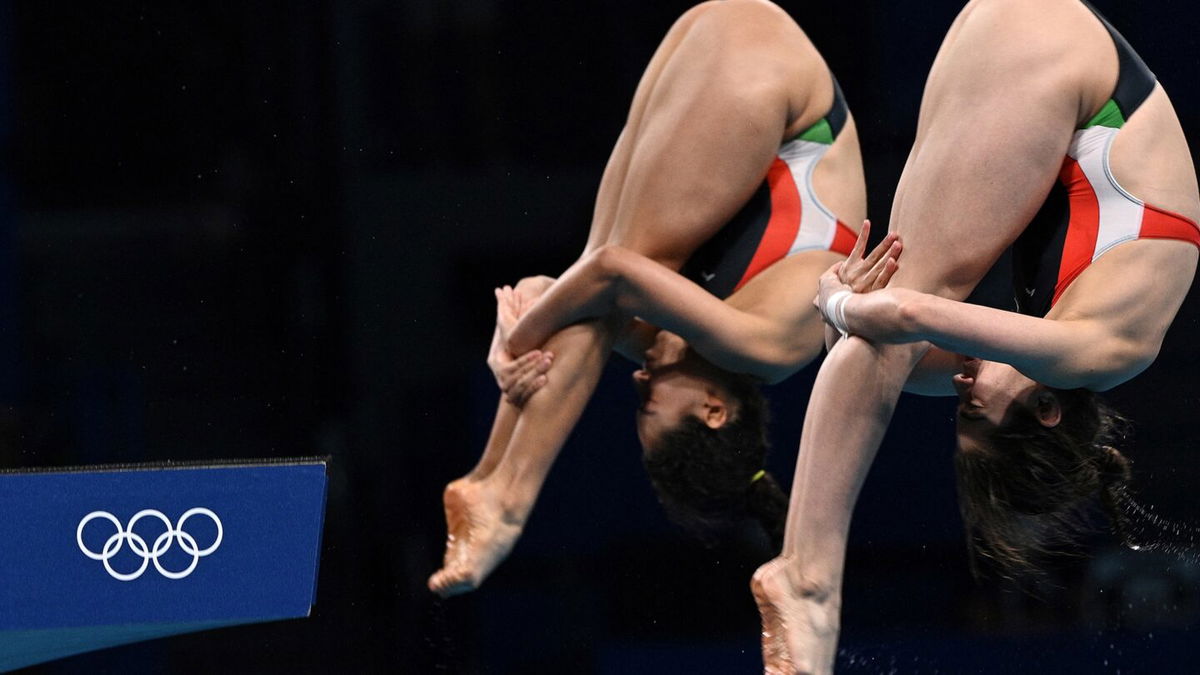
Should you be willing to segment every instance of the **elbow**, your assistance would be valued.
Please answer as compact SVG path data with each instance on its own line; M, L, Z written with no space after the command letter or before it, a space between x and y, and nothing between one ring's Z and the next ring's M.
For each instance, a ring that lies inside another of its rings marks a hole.
M825 347L823 323L812 329L811 327L773 339L761 340L750 355L751 366L746 370L748 374L767 384L778 384L805 367L821 355Z
M636 255L631 251L618 245L607 244L598 248L590 254L588 263L600 280L606 282L613 282L622 278L632 256Z
M1098 391L1106 391L1127 381L1145 370L1154 363L1161 349L1161 342L1145 340L1112 340L1108 348L1088 359L1089 364L1092 368L1077 367L1076 370L1087 373L1086 381L1073 384ZM1093 370L1095 364L1104 364L1103 368Z
M626 313L632 313L637 303L634 298L636 294L636 286L630 281L635 272L640 255L628 249L617 245L604 245L595 250L591 255L589 262L594 283L599 287L597 297L602 299L605 312L615 311Z
M765 383L771 385L777 384L787 379L814 361L824 350L824 340L807 344L786 352L780 351L772 355L758 364L757 372L751 373Z

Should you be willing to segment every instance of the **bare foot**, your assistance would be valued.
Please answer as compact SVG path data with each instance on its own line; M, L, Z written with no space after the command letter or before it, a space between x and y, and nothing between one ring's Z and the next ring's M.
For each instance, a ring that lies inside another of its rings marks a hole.
M452 482L445 489L443 498L448 532L443 567L430 577L427 584L430 590L445 598L471 591L477 588L496 566L506 558L522 531L521 524L505 518L498 498L487 489L484 482L463 478Z
M789 561L781 557L770 561L758 569L752 578L751 589L759 609L762 621L762 643L765 675L832 675L838 630L838 599L834 593L794 581L789 573Z

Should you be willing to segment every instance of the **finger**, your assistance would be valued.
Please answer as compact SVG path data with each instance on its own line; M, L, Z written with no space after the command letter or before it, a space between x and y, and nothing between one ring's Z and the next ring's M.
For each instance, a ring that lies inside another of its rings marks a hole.
M894 258L886 258L885 267L873 285L872 290L878 290L886 287L898 269L898 261Z
M525 377L516 382L508 394L510 402L518 406L523 406L535 392L544 386L548 380L544 374L539 374L532 377Z
M515 287L512 291L512 305L516 311L516 315L519 316L523 315L524 311L524 296Z
M496 322L498 326L506 322L508 315L508 311L503 292L501 288L497 287L494 291L494 295L496 299Z
M553 358L539 352L537 358L525 363L518 369L514 369L507 381L508 386L503 388L513 404L518 405L535 391L545 384L545 373L551 368Z
M518 315L518 311L516 306L511 287L505 287L500 290L498 297L499 304L502 309L504 318L515 321Z
M522 386L519 382L514 382L512 386L504 392L508 402L517 407L522 407L528 397L524 395L524 392Z
M517 367L522 370L532 366L540 360L542 356L542 351L534 349L524 354L515 360Z
M877 287L877 280L884 270L888 260L892 260L899 255L900 247L898 242L893 241L887 250L887 255L882 257L874 263L864 279L864 284L868 289Z
M839 261L826 270L826 272L821 276L826 277L838 277L840 281L840 273L844 266L844 261Z
M871 252L864 260L867 267L872 267L888 253L899 236L894 233L888 233L880 243Z
M503 365L503 371L509 379L512 379L529 369L535 366L541 357L540 350L533 350L515 358L509 356L507 360Z
M517 379L528 376L531 373L535 375L541 371L539 370L542 357L540 352L534 351L522 356L517 362L512 370L513 375Z
M509 286L508 291L508 302L510 311L514 319L519 318L521 314L521 303L519 294Z
M864 221L854 245L850 253L849 258L851 261L860 259L864 253L869 236L870 230L870 219Z

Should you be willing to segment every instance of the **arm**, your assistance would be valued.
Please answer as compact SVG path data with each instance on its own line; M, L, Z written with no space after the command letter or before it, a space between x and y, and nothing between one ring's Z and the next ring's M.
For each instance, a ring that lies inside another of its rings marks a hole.
M779 346L786 343L785 327L764 317L739 310L711 295L695 283L639 254L616 246L604 246L576 263L522 318L509 337L509 351L520 353L537 347L556 330L582 319L618 313L633 316L681 335L703 356L723 369L762 376L772 373L788 357Z
M905 289L886 289L877 293L850 297L846 304L846 319L851 330L870 339L895 343L928 341L944 350L1010 364L1031 378L1053 387L1106 389L1139 372L1149 363L1132 342L1113 334L1102 321L1087 319L1061 320L1043 319L956 301Z
M497 331L488 358L488 363L502 391L509 394L510 387L524 385L524 396L515 399L509 395L509 401L519 406L540 386L533 377L544 372L549 368L549 360L545 362L544 367L535 367L543 353L538 349L531 350L514 359L507 351L507 334L511 333L518 320L555 282L554 277L542 276L521 278L510 294L506 289L497 289L498 313ZM643 359L644 353L653 343L658 329L639 319L633 319L617 333L613 350L633 362L640 363ZM545 352L545 356L552 360L552 352ZM503 318L506 324L499 323Z

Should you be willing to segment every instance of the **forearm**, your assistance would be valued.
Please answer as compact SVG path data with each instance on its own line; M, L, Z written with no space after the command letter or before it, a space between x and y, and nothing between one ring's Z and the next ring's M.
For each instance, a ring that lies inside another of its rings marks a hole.
M607 316L637 317L651 324L682 336L705 358L730 371L757 374L775 364L776 343L788 336L778 335L779 325L760 316L737 310L679 274L643 256L618 246L607 246L596 250L566 273L545 296L526 313L509 338L509 351L514 354L538 347L544 335L581 318ZM815 352L819 339L819 335L813 341Z
M562 329L585 318L602 317L612 313L617 280L613 273L605 267L601 258L594 253L579 260L553 283L521 318L508 337L508 351L513 354L521 354L544 345L555 334Z
M920 335L919 317L926 294L907 289L889 288L867 293L858 293L848 296L841 307L848 331L852 334L861 336L873 342L892 343L916 342L925 339Z
M1146 366L1145 353L1111 329L1111 323L1091 318L1039 318L906 289L887 289L850 297L845 304L845 316L850 332L883 343L928 343L945 351L1008 364L1034 380L1052 387L1067 389L1084 387L1096 390L1114 386Z
M883 436L906 377L921 355L922 345L876 345L856 337L840 341L825 360L815 383L806 415L789 510L783 555L791 557L804 577L833 589L839 588L850 521L856 499Z

